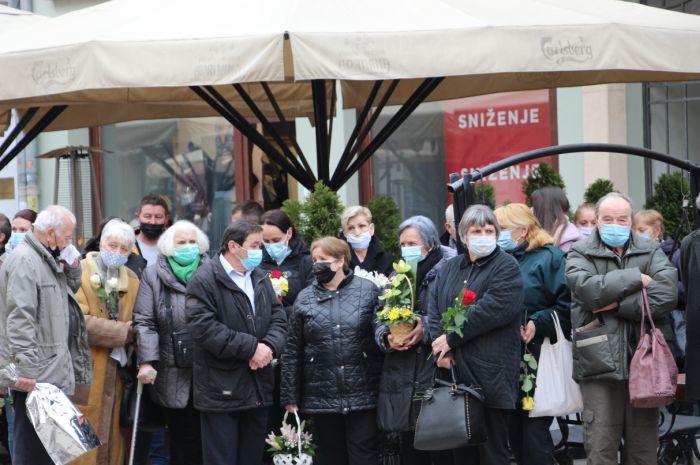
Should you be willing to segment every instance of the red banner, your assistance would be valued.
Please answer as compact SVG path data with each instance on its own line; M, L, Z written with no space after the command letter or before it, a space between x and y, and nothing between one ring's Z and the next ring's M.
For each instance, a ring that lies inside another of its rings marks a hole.
M446 162L447 174L456 172L465 173L483 167L512 155L534 149L553 145L551 125L549 90L535 90L487 95L443 102ZM506 201L515 202L524 202L526 197L522 193L522 183L539 163L544 161L557 168L557 157L546 157L510 167L488 177L485 181L494 186L498 206Z

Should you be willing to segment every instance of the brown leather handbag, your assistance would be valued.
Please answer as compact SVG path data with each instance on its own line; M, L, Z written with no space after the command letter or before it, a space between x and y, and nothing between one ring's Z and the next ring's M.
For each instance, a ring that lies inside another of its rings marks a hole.
M670 404L675 397L678 371L674 358L666 343L663 333L655 327L650 311L646 289L642 289L642 316L640 326L640 336L638 344L630 365L629 374L629 388L630 400L634 408L656 408ZM651 328L649 332L645 332L645 320L649 321Z

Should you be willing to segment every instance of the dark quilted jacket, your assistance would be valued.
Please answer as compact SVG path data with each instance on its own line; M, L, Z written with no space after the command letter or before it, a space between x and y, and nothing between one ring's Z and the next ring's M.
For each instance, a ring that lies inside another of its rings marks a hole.
M311 414L320 413L346 413L376 408L382 360L382 355L375 343L372 324L378 304L379 291L373 283L350 273L336 291L329 291L316 283L300 292L295 302L286 348L282 356L282 378L281 405L297 404L302 412Z
M377 412L378 425L382 431L407 431L414 428L419 409L420 400L414 400L416 396L422 395L427 389L432 388L435 368L434 361L429 355L431 351L431 341L427 316L430 291L437 283L435 278L444 264L455 255L455 251L447 247L442 247L430 253L435 255L436 262L421 278L420 265L428 261L427 259L419 265L418 302L420 312L423 316L424 340L405 351L395 351L388 346L387 338L389 330L386 325L379 326L376 332L377 342L386 354L383 365Z
M523 303L523 286L518 262L511 256L497 247L491 255L472 262L465 253L452 259L442 267L436 279L437 284L432 290L429 308L430 330L433 340L443 333L440 321L441 316L465 287L464 281L468 280L466 287L476 293L476 301L469 307L468 320L463 326L463 338L456 333L448 334L447 339L454 355L458 381L466 383L474 382L483 388L486 406L491 408L514 409L517 401L520 357L520 315Z
M253 270L251 277L254 289L255 309L254 315L247 295L230 279L217 256L200 267L188 281L186 308L187 322L194 341L194 407L201 412L231 412L273 405L274 372L271 365L254 371L249 368L249 360L253 357L258 343L264 343L271 348L275 357L279 356L285 344L286 330L286 314L278 300L266 273L257 269Z

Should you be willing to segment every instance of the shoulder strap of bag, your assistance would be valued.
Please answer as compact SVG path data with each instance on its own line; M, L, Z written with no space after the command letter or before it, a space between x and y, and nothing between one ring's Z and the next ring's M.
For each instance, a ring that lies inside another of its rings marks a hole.
M556 336L557 340L557 343L564 340L565 338L560 322L557 312L555 310L553 311L552 312L552 318L554 323Z
M648 320L651 326L652 330L656 329L651 313L648 301L647 291L644 287L642 290L642 316L640 324L640 341L643 336L645 331L645 320Z
M168 321L170 326L170 330L171 334L175 329L173 319L172 298L170 289L167 285L163 284L164 299L165 305L165 312L168 317Z

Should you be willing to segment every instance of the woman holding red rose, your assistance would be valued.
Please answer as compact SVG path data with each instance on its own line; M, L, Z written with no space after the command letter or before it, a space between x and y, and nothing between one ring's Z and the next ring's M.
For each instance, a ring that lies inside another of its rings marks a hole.
M430 336L433 340L432 348L439 367L448 368L454 364L458 382L480 386L485 397L485 428L489 439L487 444L454 450L434 460L434 465L457 465L476 463L483 465L507 465L509 461L508 440L508 419L517 403L520 354L520 341L519 332L523 293L521 274L516 260L495 244L500 230L492 209L482 205L474 205L466 211L459 224L458 230L460 238L467 248L467 253L454 258L445 264L436 277L436 285L430 294L429 309ZM441 323L442 314L452 307L460 295L462 303L468 303L467 320L460 328L462 335L444 330Z
M519 262L525 291L521 314L523 318L521 327L522 351L526 348L539 360L540 348L545 337L549 337L553 344L556 340L556 333L552 317L553 313L557 314L565 335L570 333L570 316L571 294L566 282L565 273L566 260L564 252L554 246L554 239L543 229L529 208L523 204L512 204L496 209L495 214L502 229L499 244L502 248L512 254ZM518 465L553 465L555 461L552 455L554 447L549 430L553 418L549 417L529 418L529 412L519 408L512 418L510 426L510 439L511 449Z

